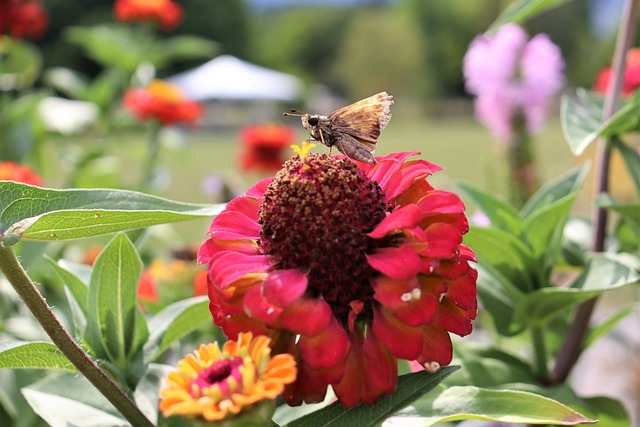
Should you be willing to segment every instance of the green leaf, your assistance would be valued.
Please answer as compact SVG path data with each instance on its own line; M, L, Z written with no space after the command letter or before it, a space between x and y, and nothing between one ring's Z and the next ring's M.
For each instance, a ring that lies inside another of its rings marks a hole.
M382 397L373 405L361 404L351 408L346 408L338 402L313 413L302 417L288 424L288 427L298 427L312 425L316 427L337 425L366 427L367 426L377 426L384 420L401 409L406 407L416 400L433 389L444 379L460 367L454 366L447 366L432 375L424 371L400 376L394 394Z
M69 261L63 260L56 261L46 255L45 257L54 270L61 279L65 285L65 290L71 311L74 325L77 336L83 336L85 331L87 322L89 285L88 284L90 280L91 268L85 265L73 263Z
M562 99L561 106L561 123L564 135L574 156L582 154L586 148L600 137L609 137L637 129L640 123L637 112L640 108L640 94L636 94L623 103L619 110L602 124L602 118L603 114L601 101L585 90L577 92L577 99L565 95Z
M492 226L507 232L518 235L522 228L522 222L517 211L512 206L496 197L492 194L466 184L458 184L464 194L466 194L488 218Z
M535 265L533 264L534 256L530 249L522 243L519 236L494 228L472 227L465 237L465 244L473 248L479 259L486 265L490 265L493 270L497 270L509 283L507 291L515 297L521 292L528 292L534 288L531 278L534 272Z
M0 68L0 91L19 90L25 89L32 85L40 73L42 65L42 57L38 48L29 42L6 36L0 34L0 57L2 57L2 65Z
M536 273L539 278L539 286L547 286L549 277L558 257L561 253L563 238L563 231L569 217L574 202L577 196L576 192L538 209L525 219L524 225L525 235L524 237L532 253L537 265Z
M457 387L448 388L434 398L430 397L414 404L414 409L408 414L420 416L406 416L400 415L391 419L390 422L395 422L403 426L431 426L441 422L473 419L506 423L533 424L573 425L582 424L591 424L596 422L580 414L559 402L537 394L513 390L499 390L479 388L471 386Z
M520 213L525 219L537 210L542 208L571 194L575 193L579 191L588 173L589 166L585 165L576 168L543 185L525 204Z
M492 33L496 31L501 26L510 22L521 23L549 9L560 5L569 1L570 0L515 0L503 11L491 25L487 32Z
M65 190L47 189L9 181L0 181L0 233L4 246L15 244L20 238L40 240L66 240L93 236L161 224L217 215L225 205L200 205L177 202L132 191L109 189L69 189Z
M525 294L515 289L514 285L510 282L488 263L484 263L480 258L478 266L477 293L480 300L483 306L491 316L496 328L500 334L507 336L513 335L518 332L511 329L511 325L515 307L517 303Z
M586 408L595 414L594 418L598 419L599 425L610 427L626 427L632 424L627 412L624 406L621 402L611 398L602 396L596 396L598 397L584 398Z
M158 391L162 386L170 371L176 370L174 366L158 364L150 364L145 371L144 375L140 380L135 389L134 398L137 405L146 417L155 425L157 425L159 396Z
M145 365L150 362L155 360L161 355L176 341L201 327L206 324L212 322L211 315L209 311L209 301L208 297L195 297L176 302L168 306L151 318L148 322L148 327L151 332L143 350Z
M65 67L51 67L44 72L43 77L44 83L63 94L73 99L80 100L85 100L87 90L89 82L89 78L81 73Z
M76 372L76 368L71 363L58 349L54 344L47 342L19 342L18 341L0 344L0 368L10 368L15 369L19 368L44 369L52 369Z
M22 389L23 394L34 411L51 426L66 426L85 427L108 426L125 426L130 425L103 396L82 376L67 374L49 376L40 381Z
M583 342L583 349L587 348L596 342L600 338L604 336L609 332L623 319L631 313L638 307L638 303L633 305L630 305L619 310L596 326L589 331Z
M617 204L610 195L602 192L596 200L597 205L615 212L619 214L638 230L640 230L640 204Z
M137 304L137 287L142 268L142 262L132 243L124 234L118 234L103 250L96 260L93 269L89 291L88 318L88 333L86 338L99 357L105 358L124 372L128 370L130 362L145 342L149 334L145 318Z
M537 290L525 296L516 307L512 328L517 329L527 326L543 326L555 317L565 313L573 307L587 300L600 295L604 292L620 288L636 283L640 280L640 276L633 267L611 255L597 255L590 259L583 271L571 287L553 288L546 288Z
M612 143L613 147L617 149L620 153L627 167L629 174L633 180L636 190L637 194L640 195L640 152L629 147L623 142L618 138L612 138Z
M479 387L493 387L508 383L536 383L535 378L528 363L501 349L483 344L464 341L455 343L455 352L456 358L454 362L463 365L460 373L447 379L444 383L448 386L464 386L471 385Z

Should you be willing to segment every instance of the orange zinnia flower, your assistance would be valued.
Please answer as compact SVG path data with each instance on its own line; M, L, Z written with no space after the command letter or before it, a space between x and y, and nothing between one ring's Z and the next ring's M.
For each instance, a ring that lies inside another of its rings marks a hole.
M640 87L640 48L633 48L628 51L626 59L626 65L623 78L622 91L627 96ZM607 67L599 72L594 85L594 91L601 94L604 94L612 83L612 67Z
M160 80L154 80L145 88L129 88L124 96L124 103L125 107L134 113L138 120L145 121L152 118L157 120L164 125L170 125L179 122L191 124L203 114L204 106L197 102L189 100L185 97L180 89L176 86Z
M170 373L167 379L167 386L160 391L161 400L159 406L165 417L177 415L209 421L216 421L240 414L250 414L267 399L272 400L282 393L285 385L294 381L297 373L294 358L288 354L281 354L271 357L270 340L264 336L254 336L250 333L241 333L236 341L227 341L220 350L218 343L203 345L178 363L177 370ZM269 420L276 406L272 403L272 408L267 415Z
M286 154L297 133L291 127L279 124L265 124L263 125L254 125L243 128L240 135L242 144L239 156L239 166L245 170L273 172L279 170L287 157Z

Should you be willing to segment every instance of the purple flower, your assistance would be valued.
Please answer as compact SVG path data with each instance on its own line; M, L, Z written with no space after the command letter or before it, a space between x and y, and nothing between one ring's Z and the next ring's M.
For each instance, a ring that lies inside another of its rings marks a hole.
M476 107L476 117L498 138L509 138L514 130L514 120L520 115L524 120L527 132L532 134L538 132L542 127L546 118L551 99L564 83L563 67L564 63L560 50L545 34L538 34L529 41L526 33L522 28L514 24L506 24L493 35L482 34L473 40L464 58L464 74L468 92L477 96Z

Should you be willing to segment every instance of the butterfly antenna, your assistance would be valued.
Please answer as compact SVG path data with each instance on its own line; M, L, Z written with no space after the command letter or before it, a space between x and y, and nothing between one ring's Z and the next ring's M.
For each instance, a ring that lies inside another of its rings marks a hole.
M284 111L283 116L292 116L301 117L305 115L306 113L296 109L293 109L289 111L291 112L285 112Z

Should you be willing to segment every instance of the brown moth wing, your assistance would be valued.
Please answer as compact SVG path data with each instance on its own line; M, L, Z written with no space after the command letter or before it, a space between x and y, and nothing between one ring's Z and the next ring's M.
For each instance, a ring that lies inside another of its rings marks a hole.
M333 145L341 152L349 158L362 162L371 164L375 164L376 161L370 150L355 138L347 134L343 133L334 135Z
M391 119L390 106L393 102L393 97L385 92L381 92L374 95L337 110L329 115L328 118L332 125L332 132L343 133L349 134L366 146L371 152L375 147L375 145L382 129L384 129Z

